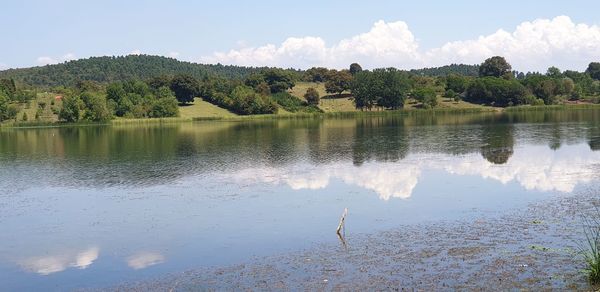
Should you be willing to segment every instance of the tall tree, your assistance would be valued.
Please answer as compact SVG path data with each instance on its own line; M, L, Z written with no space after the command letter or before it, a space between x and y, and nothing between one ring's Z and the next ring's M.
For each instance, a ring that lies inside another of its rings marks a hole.
M80 120L81 116L81 108L83 107L83 103L79 96L68 96L63 98L62 108L59 113L59 120L67 122L76 122Z
M480 65L479 70L479 77L487 77L489 76L494 77L501 77L506 75L510 73L512 68L510 64L506 60L504 57L499 56L495 56L486 60Z
M363 70L361 66L357 63L352 63L350 66L349 71L353 76L358 73L362 71Z
M586 73L590 75L593 79L598 80L600 80L600 62L593 62L591 63L590 63L586 71Z
M294 76L288 71L280 69L268 69L261 72L263 79L270 87L271 93L275 94L276 93L283 92L294 87L295 83L294 80Z
M323 82L326 80L326 76L329 70L327 68L321 67L315 67L308 69L305 73L302 80L309 82Z
M192 103L196 95L199 94L199 84L197 80L193 77L189 75L178 75L173 78L171 83L170 88L174 93L179 103L183 104Z
M350 89L351 84L353 77L348 70L343 70L339 71L335 70L330 70L327 76L327 81L325 84L325 86L327 93L341 95L345 91Z
M560 69L554 66L547 68L547 72L546 75L552 78L558 78L562 77L562 73Z

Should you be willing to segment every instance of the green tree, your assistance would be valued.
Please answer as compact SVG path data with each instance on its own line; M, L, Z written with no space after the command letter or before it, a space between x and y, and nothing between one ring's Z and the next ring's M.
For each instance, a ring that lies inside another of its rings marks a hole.
M309 69L304 73L303 80L309 82L324 82L329 71L327 68L321 67L314 67Z
M294 87L295 86L294 77L290 72L282 69L268 69L261 72L264 82L268 84L273 94L285 91Z
M510 74L512 68L510 64L506 61L504 57L499 56L495 56L486 60L480 65L479 70L479 77L489 77L487 76L495 77L501 77L507 75L505 74Z
M456 97L459 97L460 99L460 95L453 90L451 89L447 89L444 94L444 98L445 97L449 99L454 100L456 101Z
M26 112L24 112L22 116L22 121L26 122L27 120L28 122L28 116Z
M158 89L157 98L153 103L149 113L150 117L156 118L167 117L175 117L179 115L179 108L177 102L177 100L170 89L167 87L162 87Z
M109 84L106 90L107 94L107 99L112 100L117 103L118 103L125 97L127 93L125 91L122 83L119 82L115 83Z
M593 62L591 63L590 63L586 71L586 73L590 75L593 79L598 80L600 80L600 62Z
M310 88L309 87L304 95L304 97L309 105L315 105L315 106L319 105L320 101L320 97L319 93L315 88L311 87Z
M276 113L277 107L274 101L270 97L266 96L262 96L256 93L251 87L245 86L238 86L233 90L231 95L232 103L231 107L233 111L239 114L247 115L254 114L263 114Z
M63 98L63 102L62 107L59 113L59 120L67 122L76 122L80 120L81 114L81 110L83 103L79 97L80 96L67 96Z
M6 118L7 120L14 119L16 122L16 118L19 111L19 108L14 104L9 104L6 111Z
M354 98L355 107L362 110L366 108L367 110L371 110L377 103L378 98L378 94L381 90L379 86L378 81L373 73L368 71L365 71L357 73L351 85L351 91Z
M6 94L9 99L11 99L14 94L15 94L17 90L14 79L0 79L0 92L2 92L2 91Z
M436 92L434 89L430 88L419 88L413 92L413 97L418 101L422 103L423 108L432 108L436 106L437 106L437 99Z
M446 85L445 87L446 91L451 90L456 93L460 94L466 91L467 88L469 84L469 78L461 75L453 74L451 74L446 77Z
M507 80L502 78L490 77L486 77L482 78L479 78L473 81L468 88L466 94L466 100L473 103L486 104L497 106L507 106L525 104L526 100L527 90L520 82L515 79Z
M357 63L352 63L350 66L349 70L350 74L354 76L355 75L360 72L363 71L362 66Z
M330 70L327 76L327 80L325 84L326 91L327 93L341 95L345 91L350 89L351 84L353 77L348 70L343 70L339 71L335 70Z
M172 81L170 76L166 75L162 75L158 76L155 76L148 79L147 83L150 88L154 90L157 90L163 87L170 87Z
M549 77L554 78L558 78L562 77L562 73L560 69L554 66L547 68L547 73L545 74Z
M178 75L173 78L171 83L170 88L174 93L179 103L183 104L192 103L195 97L199 92L199 84L197 80L193 77L189 75Z
M32 90L17 90L13 95L12 100L21 103L27 103L31 101L32 100L36 99L37 94L36 91Z
M0 122L1 122L8 119L8 113L9 99L6 93L2 91L0 91Z
M84 92L87 91L91 92L95 92L100 90L100 86L97 82L90 80L77 80L75 84L75 89L80 92Z
M112 116L108 108L106 98L97 94L83 93L81 97L83 101L84 106L83 115L83 119L87 121L100 122L104 122L110 120Z
M375 106L392 109L397 109L403 107L405 101L408 93L412 87L412 82L409 77L408 73L402 72L392 67L387 69L378 69L371 71L363 71L356 74L351 85L351 90L354 100L356 108L370 110Z

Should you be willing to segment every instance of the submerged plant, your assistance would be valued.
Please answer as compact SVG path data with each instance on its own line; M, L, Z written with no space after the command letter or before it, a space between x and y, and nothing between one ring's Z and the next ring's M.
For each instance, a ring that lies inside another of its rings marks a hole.
M581 247L581 254L583 255L586 265L584 270L591 284L600 284L600 219L599 215L594 217L583 217L585 241L584 246ZM600 215L600 214L597 210L596 214Z

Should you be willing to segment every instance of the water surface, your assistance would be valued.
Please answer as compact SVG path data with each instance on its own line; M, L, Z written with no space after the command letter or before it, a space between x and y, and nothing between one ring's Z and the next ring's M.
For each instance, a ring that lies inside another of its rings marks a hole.
M598 182L600 163L600 110L565 110L545 112L468 114L423 114L346 118L184 123L180 124L14 129L0 129L0 282L6 290L65 290L83 287L103 287L126 281L136 281L195 268L235 264L263 256L309 248L317 244L337 241L334 231L343 208L349 208L346 232L360 234L392 229L399 226L486 216L494 217L535 202L572 194L579 189Z

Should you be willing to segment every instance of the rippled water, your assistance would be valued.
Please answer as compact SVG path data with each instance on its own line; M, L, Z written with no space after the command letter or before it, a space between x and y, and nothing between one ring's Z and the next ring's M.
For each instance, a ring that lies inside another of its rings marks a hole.
M134 281L200 267L226 265L251 260L255 257L308 248L315 244L336 241L335 228L343 208L349 208L346 232L369 233L409 224L469 218L476 215L496 216L510 209L523 207L532 202L568 195L600 179L600 110L576 110L503 114L425 114L352 118L214 122L154 125L20 129L0 129L0 283L8 290L66 289L104 286L127 281Z

